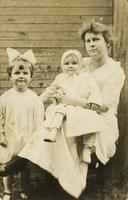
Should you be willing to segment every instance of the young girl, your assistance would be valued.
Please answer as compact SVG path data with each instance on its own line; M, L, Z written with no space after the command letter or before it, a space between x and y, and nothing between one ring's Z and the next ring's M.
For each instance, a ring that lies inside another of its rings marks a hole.
M84 105L87 104L86 108L91 104L94 109L98 107L102 104L102 97L96 82L88 73L82 72L81 68L82 64L82 56L80 52L76 50L68 50L63 54L61 62L63 73L59 74L55 79L53 83L46 89L44 93L40 96L43 103L52 97L56 99L53 104L48 107L46 111L46 119L43 125L47 128L44 130L46 133L43 141L51 142L55 142L57 133L61 126L63 120L65 116L66 118L67 137L70 137L82 135L100 131L102 127L102 122L100 116L94 111L87 109L86 110L79 106L75 106L68 105L61 103L59 103L59 99L66 94L72 96L71 101L75 102L75 100L77 105L78 98L83 100ZM90 163L91 161L91 152L93 145L93 140L92 134L87 136L83 136L83 141L84 145L83 150L83 161Z
M44 112L43 105L39 97L32 91L27 87L32 79L33 74L34 70L34 64L37 63L33 53L30 49L22 55L17 51L11 48L7 48L7 52L9 59L9 66L7 70L9 76L12 83L13 87L6 92L1 96L0 103L0 153L1 151L0 162L1 164L5 164L6 168L6 163L17 155L24 146L30 139L37 128L42 124L43 120ZM5 188L4 193L3 200L10 200L12 196L12 175L3 178L4 188ZM25 192L26 189L24 184L25 182L24 177L25 179L25 172L21 170L20 175L20 196L23 200L29 198Z

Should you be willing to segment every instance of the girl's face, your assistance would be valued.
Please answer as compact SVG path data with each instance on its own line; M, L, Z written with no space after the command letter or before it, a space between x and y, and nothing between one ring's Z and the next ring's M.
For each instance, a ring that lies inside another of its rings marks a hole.
M13 67L10 80L12 81L14 87L19 91L25 91L27 88L31 80L31 75L30 68L27 66L20 65L19 67L18 65Z
M70 75L78 74L80 71L80 66L78 58L74 55L69 55L65 57L63 64L63 72Z
M94 58L97 59L101 59L106 56L108 55L107 45L102 34L101 33L95 34L96 33L91 33L87 32L85 35L85 44L86 50L89 56Z

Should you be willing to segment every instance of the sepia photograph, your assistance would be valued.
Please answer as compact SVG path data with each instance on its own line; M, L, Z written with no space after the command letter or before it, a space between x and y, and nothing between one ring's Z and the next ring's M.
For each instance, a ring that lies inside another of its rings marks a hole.
M128 0L0 0L0 200L128 200Z

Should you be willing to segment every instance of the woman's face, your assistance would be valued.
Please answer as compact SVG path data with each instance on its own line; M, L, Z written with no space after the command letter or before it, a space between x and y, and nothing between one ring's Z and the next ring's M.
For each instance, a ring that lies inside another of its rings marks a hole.
M95 58L95 59L99 59L108 55L107 45L102 34L101 33L95 34L96 33L91 33L87 32L85 35L85 44L86 50L89 56Z

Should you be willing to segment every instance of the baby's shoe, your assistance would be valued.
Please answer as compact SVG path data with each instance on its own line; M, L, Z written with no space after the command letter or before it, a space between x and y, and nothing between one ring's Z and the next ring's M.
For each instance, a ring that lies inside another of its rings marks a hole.
M5 172L6 170L6 164L1 164L0 162L0 172Z
M51 130L47 132L47 134L44 139L45 142L52 142L50 143L55 142L56 142L56 137L58 129L56 128L52 128Z
M82 155L83 161L89 164L91 163L91 149L88 147L87 147L83 149Z
M3 196L3 200L12 200L12 193L10 192L4 192Z
M20 191L19 194L20 199L24 200L28 200L29 198L28 194L26 194L28 193L24 191Z

